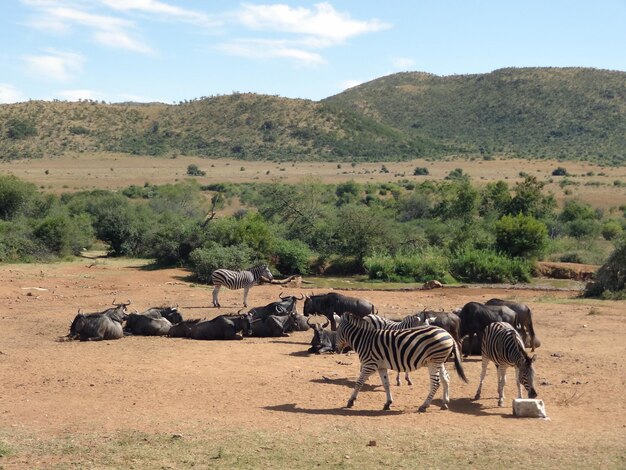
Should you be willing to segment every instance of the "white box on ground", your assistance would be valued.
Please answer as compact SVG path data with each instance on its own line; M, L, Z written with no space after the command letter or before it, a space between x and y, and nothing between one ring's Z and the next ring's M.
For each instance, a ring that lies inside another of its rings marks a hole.
M513 399L513 415L519 417L547 418L545 410L545 406L543 400L537 399Z

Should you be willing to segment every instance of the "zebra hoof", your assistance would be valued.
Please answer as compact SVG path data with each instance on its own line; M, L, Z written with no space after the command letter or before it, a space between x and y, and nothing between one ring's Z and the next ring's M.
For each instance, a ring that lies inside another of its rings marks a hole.
M504 403L504 401L505 400L502 399L498 400L498 405L499 407L503 407Z
M391 402L387 403L386 402L383 408L383 411L388 411L390 410Z
M474 400L479 400L480 398L480 394L476 394L474 398Z
M427 407L428 406L423 405L419 407L418 410L419 413L424 413L426 411Z
M413 384L411 380L407 380L407 385L412 386Z
M446 403L445 403L441 406L441 410L448 410L449 408L448 404Z
M352 408L354 404L354 400L349 400L346 406L346 408Z

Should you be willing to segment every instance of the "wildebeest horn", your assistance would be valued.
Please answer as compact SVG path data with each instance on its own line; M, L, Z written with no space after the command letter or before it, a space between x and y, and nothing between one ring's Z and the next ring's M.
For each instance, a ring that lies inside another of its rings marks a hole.
M305 297L303 293L301 293L301 296L297 298L299 300L303 300Z
M310 322L310 317L307 317L306 321L307 325L311 328L314 328L312 324Z
M330 323L330 321L328 320L322 325L322 329L327 327Z
M281 300L285 300L284 299L282 295L283 292L281 291L279 295L279 298L281 298Z
M239 315L243 315L241 312L246 309L244 308L240 309L237 313ZM246 313L248 313L247 311Z

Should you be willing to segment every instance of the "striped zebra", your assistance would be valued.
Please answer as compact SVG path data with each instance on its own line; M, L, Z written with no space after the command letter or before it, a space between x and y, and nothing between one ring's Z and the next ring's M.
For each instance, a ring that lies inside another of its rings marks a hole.
M362 318L365 320L377 329L381 329L398 330L412 328L426 324L420 317L420 314L409 315L402 320L396 321L384 318L374 314L370 314ZM397 372L396 382L397 386L401 386L401 372ZM413 385L408 372L405 372L405 379L408 385Z
M247 308L247 296L250 289L253 285L259 284L262 278L272 281L273 277L267 265L263 265L249 268L249 270L235 271L224 269L216 269L211 275L211 284L215 286L213 292L213 306L220 307L218 296L219 291L222 286L232 289L244 289L244 300L243 305Z
M531 357L526 353L522 338L512 325L504 322L495 322L488 325L484 330L481 348L482 362L482 370L479 384L474 400L480 399L482 386L489 362L492 361L496 364L498 376L498 406L503 406L504 398L504 387L506 383L506 368L513 365L516 369L516 379L518 391L518 398L522 398L522 384L528 393L529 398L535 398L537 394L534 385L534 377L535 373L533 364L536 359L536 354Z
M447 409L449 402L449 377L444 364L453 352L456 371L463 380L467 381L460 359L457 343L448 332L441 328L429 325L405 330L378 330L364 320L344 313L338 327L337 345L340 350L347 346L352 347L358 354L361 364L360 375L347 405L348 409L352 407L362 386L371 374L378 371L388 398L382 410L389 410L393 401L391 394L387 370L392 369L403 372L415 370L423 366L428 367L430 378L430 392L418 411L423 412L427 409L440 385L443 380L443 402L442 409Z

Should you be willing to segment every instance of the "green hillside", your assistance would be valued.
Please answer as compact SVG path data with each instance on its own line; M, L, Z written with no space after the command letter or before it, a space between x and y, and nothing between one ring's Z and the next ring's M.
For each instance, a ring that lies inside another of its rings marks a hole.
M252 94L236 94L197 99L175 105L126 103L114 104L86 101L76 103L35 101L0 106L0 159L34 158L46 155L62 155L69 152L117 152L153 155L192 155L246 159L315 160L402 160L420 157L439 158L448 155L489 155L592 160L608 164L626 163L626 73L587 69L534 68L530 69L502 69L489 74L442 77L421 73L400 73L378 79L318 102Z

